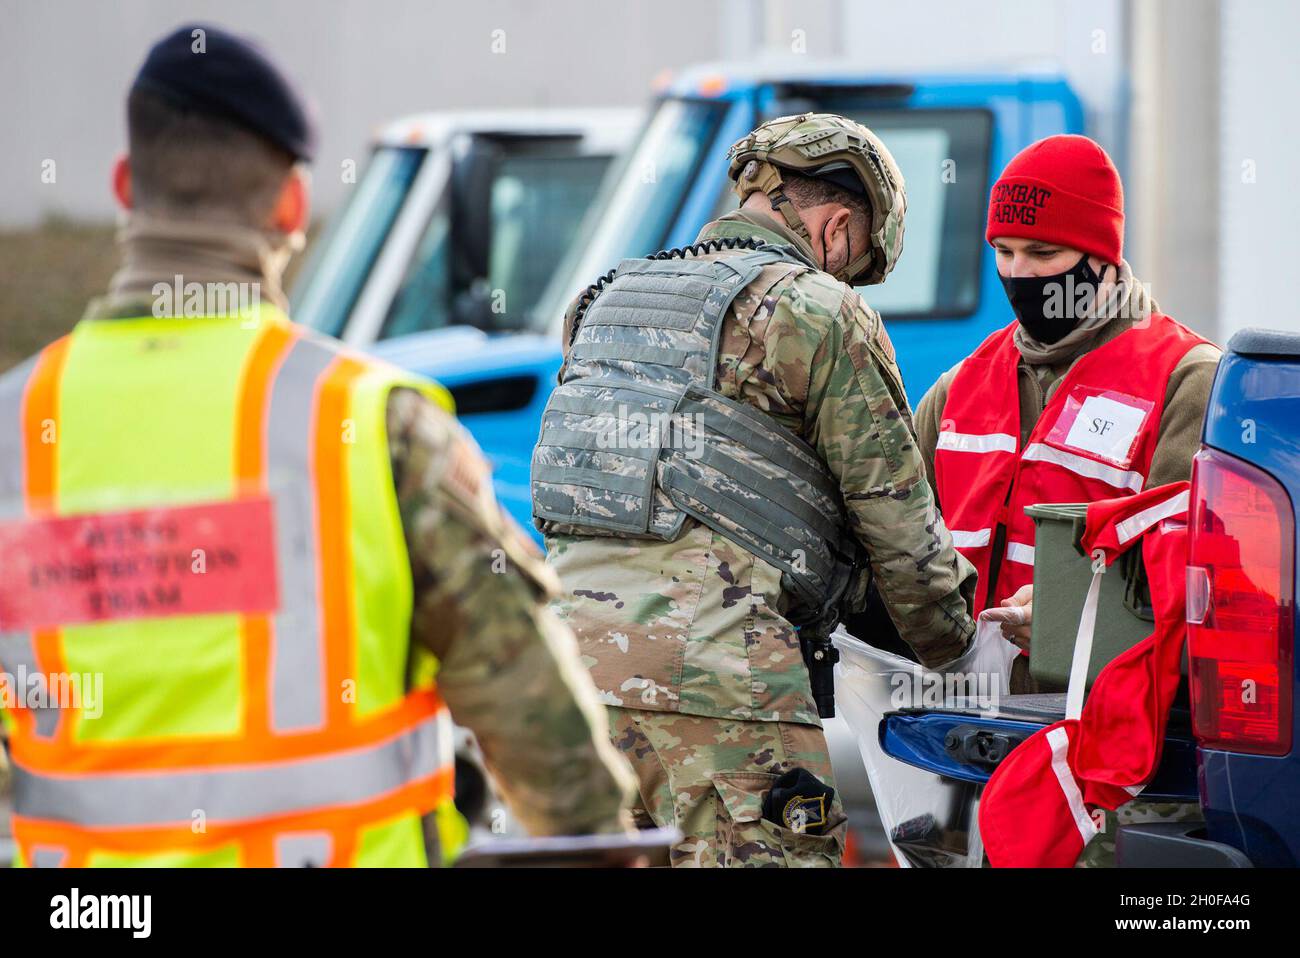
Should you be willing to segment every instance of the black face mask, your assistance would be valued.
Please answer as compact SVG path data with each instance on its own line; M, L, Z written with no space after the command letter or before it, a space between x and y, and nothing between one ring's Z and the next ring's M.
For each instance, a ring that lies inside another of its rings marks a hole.
M1054 344L1066 336L1091 309L1100 287L1101 277L1090 266L1085 253L1075 266L1062 273L1046 276L1015 278L1001 277L1001 281L1014 313L1031 338L1045 345Z

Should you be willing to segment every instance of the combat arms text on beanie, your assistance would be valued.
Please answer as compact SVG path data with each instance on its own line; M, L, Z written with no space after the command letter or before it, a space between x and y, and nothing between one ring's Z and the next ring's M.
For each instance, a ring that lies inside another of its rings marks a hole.
M1123 230L1123 189L1118 172L1106 152L1090 138L1079 135L1056 135L1032 143L1011 160L991 190L986 236L989 243L998 237L1036 239L1078 249L1116 265L1121 261Z

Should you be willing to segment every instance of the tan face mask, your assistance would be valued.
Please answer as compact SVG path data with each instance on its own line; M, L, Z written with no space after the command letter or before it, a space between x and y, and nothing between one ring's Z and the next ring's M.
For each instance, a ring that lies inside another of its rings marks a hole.
M306 236L304 231L298 230L288 234L268 230L262 232L266 242L266 250L261 256L263 276L269 285L273 284L275 290L286 301L282 309L287 309L287 296L283 293L282 284L283 275L294 256L302 252L306 244Z
M302 230L289 234L220 222L173 219L132 211L118 232L118 242L122 249L122 265L110 282L110 297L115 300L147 298L156 284L170 285L178 275L185 283L256 283L259 297L286 311L289 303L282 287L283 273L293 256L305 247L305 236Z

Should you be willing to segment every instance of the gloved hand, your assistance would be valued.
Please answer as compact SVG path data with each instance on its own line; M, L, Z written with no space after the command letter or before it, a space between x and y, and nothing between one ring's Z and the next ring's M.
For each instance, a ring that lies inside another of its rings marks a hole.
M999 696L1009 694L1012 664L1020 654L1020 647L1003 637L1003 624L995 615L1004 618L1019 612L1018 608L1013 612L1002 610L984 610L976 620L976 632L971 644L963 655L932 670L943 674L982 675L988 676L990 686L996 689Z
M981 614L981 618L1000 623L1002 636L1027 652L1030 646L1032 615L1032 583L1021 587L1013 596L1001 601L999 609L989 609Z

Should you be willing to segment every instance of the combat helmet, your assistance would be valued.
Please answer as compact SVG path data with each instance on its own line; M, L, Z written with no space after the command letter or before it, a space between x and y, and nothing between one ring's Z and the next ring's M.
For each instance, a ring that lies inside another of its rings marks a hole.
M858 285L880 284L897 263L902 250L906 199L903 175L883 142L869 128L836 114L810 112L766 121L730 148L728 173L742 202L755 190L765 193L790 227L811 242L808 231L782 187L781 169L790 170L810 177L825 178L852 191L865 192L871 210L870 247L840 271L839 279Z

